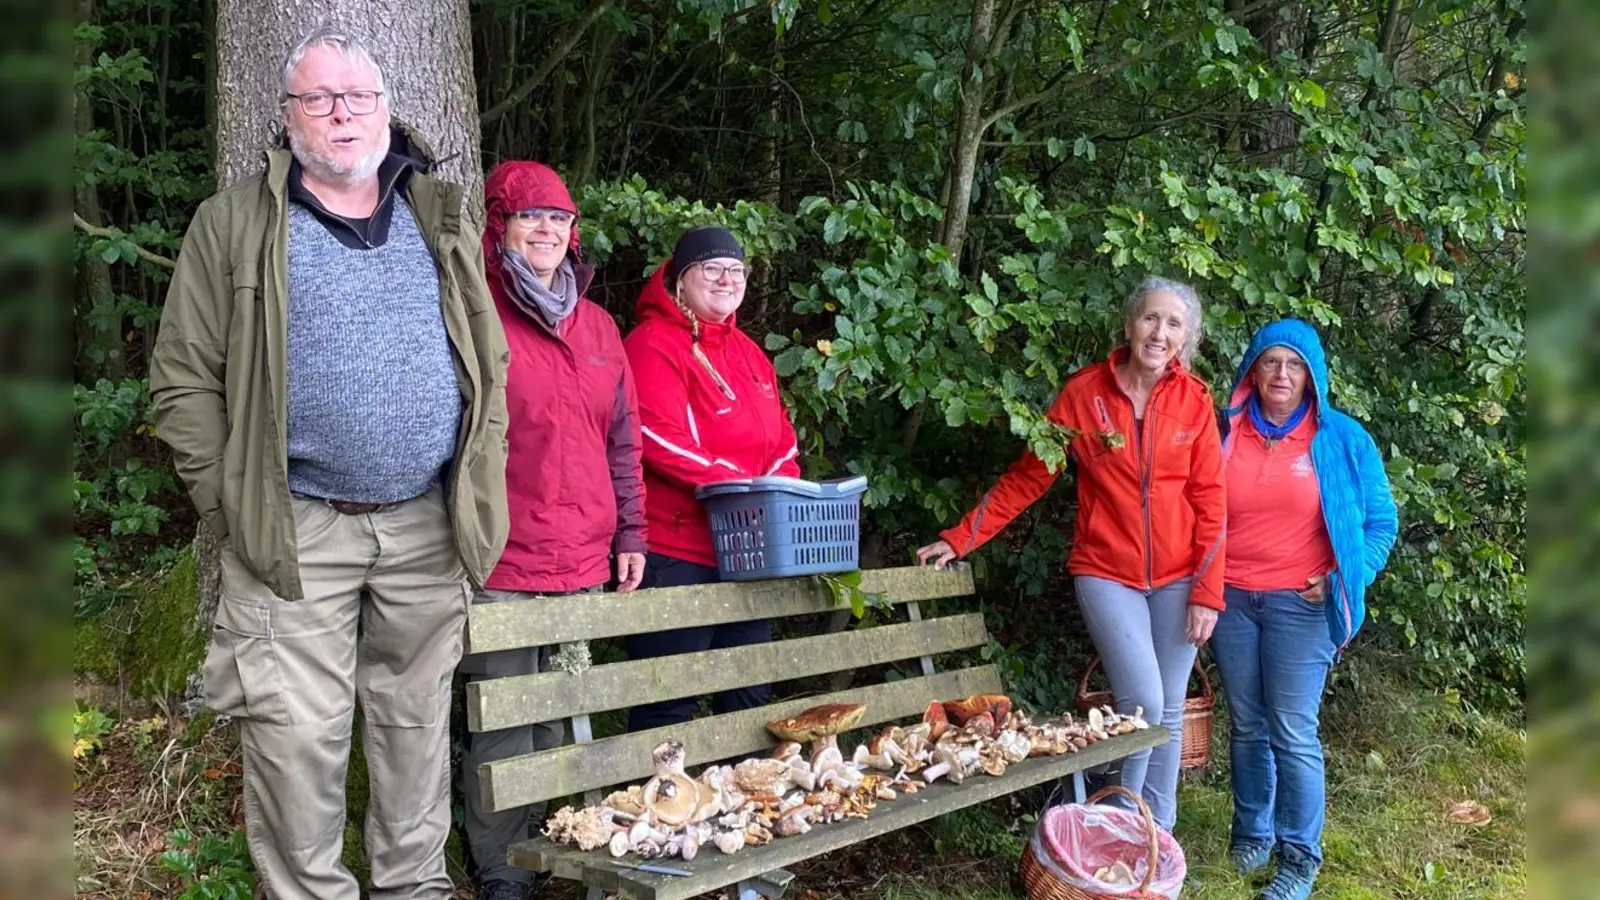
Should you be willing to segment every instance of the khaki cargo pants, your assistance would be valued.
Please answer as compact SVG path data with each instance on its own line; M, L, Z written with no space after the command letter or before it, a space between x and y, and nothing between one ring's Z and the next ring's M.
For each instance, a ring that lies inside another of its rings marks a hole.
M438 491L364 515L343 515L321 501L293 498L304 600L291 602L277 597L226 548L222 560L222 591L203 673L208 706L238 719L244 763L244 798L248 841L259 879L269 897L285 900L358 900L359 884L341 860L346 814L345 788L355 702L361 700L370 790L365 836L374 899L451 897L443 847L451 825L449 754L450 681L462 651L462 632L470 594L441 495Z

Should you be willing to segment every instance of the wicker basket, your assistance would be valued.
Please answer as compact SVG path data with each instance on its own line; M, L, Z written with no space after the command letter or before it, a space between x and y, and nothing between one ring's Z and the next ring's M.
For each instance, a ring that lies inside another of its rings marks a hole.
M1196 658L1194 666L1200 685L1200 692L1186 697L1183 708L1180 769L1193 769L1209 765L1212 759L1212 736L1216 698L1212 683L1206 670ZM1097 654L1085 668L1080 677L1077 694L1077 704L1080 710L1085 712L1090 708L1116 705L1111 691L1089 691L1090 677L1100 665L1101 659ZM1147 716L1159 716L1159 711L1146 711Z
M1097 792L1085 802L1094 803L1115 792L1132 799L1145 821L1148 837L1148 854L1145 878L1137 889L1121 893L1105 892L1090 893L1074 885L1064 882L1034 855L1034 841L1029 841L1022 856L1020 871L1029 900L1105 900L1109 898L1123 898L1127 900L1167 900L1165 895L1147 890L1156 871L1159 856L1158 829L1148 806L1139 795L1114 784Z

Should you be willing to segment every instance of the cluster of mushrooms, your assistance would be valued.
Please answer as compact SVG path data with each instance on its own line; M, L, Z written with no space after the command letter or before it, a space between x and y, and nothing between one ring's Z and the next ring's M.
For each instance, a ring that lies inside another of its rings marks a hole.
M781 742L769 757L752 757L733 765L709 765L696 780L686 774L683 744L668 739L652 751L656 774L647 783L611 793L598 805L576 810L565 806L549 818L543 832L553 840L588 851L606 847L615 858L632 853L644 858L679 857L690 861L708 841L726 855L780 837L803 834L819 824L866 817L878 803L913 793L941 779L956 783L980 774L1001 776L1008 766L1030 757L1072 753L1102 739L1148 727L1140 709L1125 717L1106 707L1090 710L1085 718L1035 724L1004 695L976 695L962 700L930 703L919 724L887 727L845 757L836 736L858 725L866 709L861 703L816 706L792 718L769 722L767 727Z

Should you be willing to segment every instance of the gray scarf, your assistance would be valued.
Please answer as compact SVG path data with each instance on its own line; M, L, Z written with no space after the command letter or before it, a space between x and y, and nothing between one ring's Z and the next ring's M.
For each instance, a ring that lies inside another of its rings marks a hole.
M564 259L554 274L551 286L546 288L521 252L512 250L501 249L502 267L511 298L521 310L543 322L547 327L554 328L574 310L578 300L576 279L570 258Z

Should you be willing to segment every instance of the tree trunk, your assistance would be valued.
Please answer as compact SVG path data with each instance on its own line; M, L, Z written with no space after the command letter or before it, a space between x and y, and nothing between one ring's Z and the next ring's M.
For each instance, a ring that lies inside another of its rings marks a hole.
M388 0L299 0L295 3L217 0L217 167L219 187L260 172L262 150L276 141L280 131L281 63L288 50L310 29L323 22L337 23L362 38L384 70L389 104L394 116L419 132L444 163L436 174L463 185L474 218L481 218L482 169L468 2L461 0L419 4Z
M119 382L126 374L126 361L121 333L122 319L116 308L116 300L109 265L96 254L78 260L81 288L80 295L89 299L89 315L78 317L78 347L84 356L74 361L79 380L91 384L99 377ZM74 206L79 215L91 225L105 226L97 185L86 180L75 189ZM80 140L94 129L93 102L81 94L75 98L75 131ZM94 0L76 0L78 22L89 23L94 21ZM80 41L77 45L75 65L84 68L92 63L89 43Z
M971 194L984 127L983 107L988 92L980 74L989 56L990 41L995 25L996 0L973 0L969 37L966 50L961 99L952 172L941 243L949 248L958 265L966 235Z
M216 150L217 184L222 187L262 172L264 150L277 143L280 133L281 64L288 51L310 30L325 20L355 30L383 68L392 114L415 129L430 145L438 160L453 157L436 174L465 186L468 211L476 221L482 218L482 181L478 108L471 56L470 21L467 0L420 4L388 0L302 0L295 4L249 0L216 0L215 66ZM199 620L208 631L220 590L219 543L202 524L195 545Z

